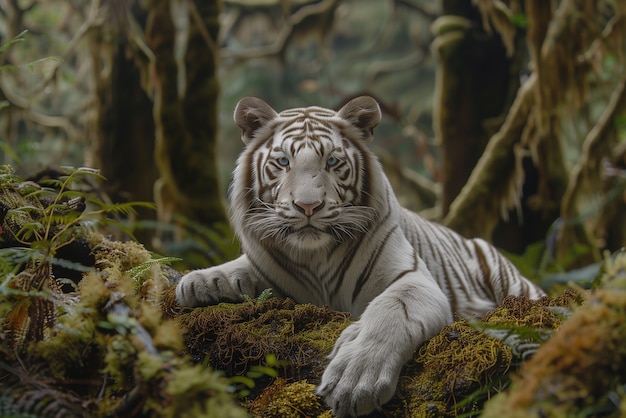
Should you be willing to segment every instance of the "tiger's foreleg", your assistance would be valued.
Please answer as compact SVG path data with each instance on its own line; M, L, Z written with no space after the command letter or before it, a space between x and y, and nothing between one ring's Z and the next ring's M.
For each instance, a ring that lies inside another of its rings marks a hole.
M240 302L244 300L244 294L253 297L258 294L260 285L251 272L251 265L246 255L242 255L238 258L229 262L210 268L192 271L184 276L178 284L176 290L176 297L179 304L192 307L212 305L223 301Z
M318 391L338 417L363 415L379 408L393 397L402 367L410 358L420 343L438 333L443 326L452 322L452 314L448 300L421 261L419 270L407 274L393 283L382 293L371 301L359 320L344 330L335 345L329 357L330 361L323 375Z

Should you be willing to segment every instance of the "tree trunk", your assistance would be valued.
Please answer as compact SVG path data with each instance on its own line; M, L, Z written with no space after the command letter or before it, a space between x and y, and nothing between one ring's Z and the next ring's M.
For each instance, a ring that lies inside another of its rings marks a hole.
M96 118L92 141L87 157L87 165L99 168L106 180L101 186L113 202L153 201L153 186L159 174L154 163L154 125L152 113L153 104L150 98L142 87L142 69L132 42L128 37L124 27L115 27L109 23L100 27L90 38L95 89L95 95L98 99L96 105ZM149 245L153 231L138 228L134 235L139 241ZM136 218L142 220L155 220L155 211L146 208L138 208Z
M176 61L175 38L177 31L172 14L172 2L168 0L151 0L148 5L149 15L146 32L147 41L154 54L155 97L154 116L156 127L156 144L155 157L160 176L155 185L155 196L160 220L168 223L174 221L190 230L218 227L224 229L227 224L227 218L219 183L216 161L218 107L217 52L215 43L218 31L219 2L199 0L187 3L188 23L184 59ZM185 236L178 234L173 240L181 241ZM224 242L233 241L229 237Z
M533 73L520 89L503 125L493 137L461 192L450 206L450 210L444 220L445 224L467 236L479 236L490 239L496 230L498 217L507 217L509 209L516 208L523 215L521 228L517 228L524 246L534 242L527 239L538 239L537 231L545 232L554 224L557 230L547 241L557 246L547 249L561 267L567 266L568 251L578 245L593 248L595 244L591 242L581 223L569 221L580 217L575 207L569 207L566 213L561 213L562 201L571 180L569 171L564 161L562 124L567 110L577 109L585 99L590 73L588 65L572 63L571 57L583 57L592 43L600 35L587 19L593 15L596 6L593 0L565 0L557 4L540 0L527 0L525 4L529 23L527 39ZM583 264L596 260L597 256L592 251L588 257L577 256L576 261ZM572 229L566 235L573 240L566 242L557 238L564 235L558 228ZM561 216L561 222L555 222Z
M443 0L443 15L435 26L439 28L433 49L439 61L435 99L435 130L442 152L442 188L441 205L442 217L447 214L450 206L465 184L477 162L483 153L491 134L486 125L487 121L502 114L509 98L510 84L516 81L511 78L511 61L498 35L485 33L482 27L480 14L469 0Z

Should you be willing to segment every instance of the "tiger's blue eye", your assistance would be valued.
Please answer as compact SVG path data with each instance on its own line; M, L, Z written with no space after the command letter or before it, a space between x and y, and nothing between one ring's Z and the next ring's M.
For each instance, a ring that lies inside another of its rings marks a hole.
M289 160L286 156L282 156L277 159L278 164L284 167L288 166L289 164Z
M327 165L331 167L337 164L339 161L338 159L332 156L330 157L329 157L327 161Z

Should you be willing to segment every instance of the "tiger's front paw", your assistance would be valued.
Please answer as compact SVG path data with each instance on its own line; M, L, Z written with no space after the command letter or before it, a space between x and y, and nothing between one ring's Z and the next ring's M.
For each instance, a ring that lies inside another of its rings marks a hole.
M178 284L176 288L176 298L179 305L192 307L212 305L219 303L219 287L218 283L221 275L219 271L211 271L214 269L206 269L193 271L183 276Z
M238 289L234 288L226 274L218 268L210 268L206 269L193 271L183 276L176 288L176 298L179 305L192 307L213 305L218 303L223 300L240 301L243 297Z
M398 379L404 361L398 354L374 341L369 341L363 337L360 323L356 322L346 329L339 338L330 356L331 360L324 372L321 383L317 391L319 395L324 397L326 402L332 409L335 416L340 417L365 415L379 408L393 397Z

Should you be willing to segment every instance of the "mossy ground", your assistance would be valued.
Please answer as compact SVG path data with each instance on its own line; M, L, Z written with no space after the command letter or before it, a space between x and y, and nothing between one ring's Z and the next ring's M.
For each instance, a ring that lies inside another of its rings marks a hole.
M400 379L396 396L382 411L371 416L400 417L431 416L436 417L478 414L489 399L496 393L505 389L509 381L509 375L521 361L522 352L509 344L520 340L491 336L484 329L506 329L527 331L525 327L535 326L539 323L546 325L550 329L556 329L563 319L553 313L553 307L568 307L580 299L577 293L570 291L556 298L546 297L536 301L521 297L509 297L495 310L490 312L479 320L459 320L443 328L439 334L423 344L404 370Z
M163 316L158 303L161 295L169 283L160 265L147 270L144 277L134 277L127 272L135 266L151 261L152 255L139 244L109 241L100 235L92 234L87 237L95 258L94 266L84 274L75 291L63 294L50 275L47 287L34 293L22 289L18 292L5 290L0 305L1 330L0 343L0 416L48 416L81 417L116 416L139 417L246 417L246 411L236 403L230 392L230 382L220 374L201 365L194 364L185 353L184 340L176 322ZM31 277L47 262L43 259L39 265L29 265L17 276ZM40 306L43 301L48 308L45 312L36 309L25 309L21 307Z
M275 355L284 362L278 369L279 379L258 378L250 395L241 401L253 416L282 416L276 411L293 416L319 416L308 412L297 413L292 392L283 390L295 384L312 405L322 405L311 408L319 414L328 415L321 400L314 395L314 385L318 383L325 363L324 359L339 334L350 322L348 315L311 305L299 305L290 300L271 298L261 303L222 304L211 307L191 309L177 307L172 289L167 289L163 301L163 309L186 329L188 349L194 361L206 363L231 375L244 375L253 365L262 364L266 355ZM522 349L527 342L535 352L539 343L558 328L567 316L562 313L580 304L583 299L579 293L570 290L555 298L546 297L537 301L512 297L507 298L500 307L476 321L460 320L443 328L439 334L422 345L406 367L400 380L396 397L380 411L370 415L374 417L455 416L480 411L488 399L508 386L510 374L529 353ZM504 338L496 332L487 333L491 330L514 330L515 338Z
M193 360L204 362L231 375L244 374L252 365L261 364L268 354L276 356L282 366L281 374L286 377L303 379L319 375L323 369L325 356L331 351L334 341L350 322L349 314L332 311L327 308L307 304L299 305L288 299L271 298L260 303L253 301L237 304L222 303L216 306L192 309L169 307L165 301L164 308L166 312L178 311L176 319L187 334L187 345ZM174 304L173 289L168 289L164 300Z

